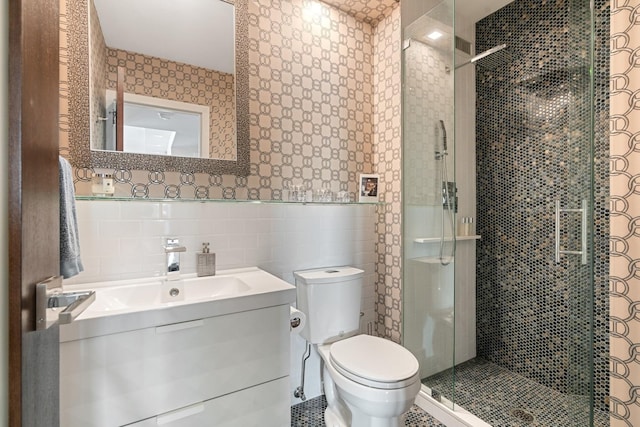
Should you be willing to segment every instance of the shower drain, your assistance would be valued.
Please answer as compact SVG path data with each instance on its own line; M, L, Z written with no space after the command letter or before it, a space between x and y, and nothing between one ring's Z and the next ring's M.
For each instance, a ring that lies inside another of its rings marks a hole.
M511 409L510 412L511 416L512 416L523 422L528 424L533 422L534 420L534 415L529 412L523 409L517 408L515 409Z

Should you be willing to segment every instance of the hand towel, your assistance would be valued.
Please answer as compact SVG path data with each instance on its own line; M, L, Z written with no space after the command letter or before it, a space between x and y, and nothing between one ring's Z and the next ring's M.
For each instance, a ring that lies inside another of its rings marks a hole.
M78 274L84 270L80 256L80 250L75 200L74 186L71 166L67 160L59 156L60 205L60 274L65 278L69 278Z

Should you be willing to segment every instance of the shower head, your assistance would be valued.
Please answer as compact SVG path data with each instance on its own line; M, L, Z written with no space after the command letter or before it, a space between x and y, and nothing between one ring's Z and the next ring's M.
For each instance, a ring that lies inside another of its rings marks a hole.
M487 50L471 58L470 60L455 67L457 69L472 63L477 65L486 70L492 70L513 61L513 56L506 44L502 44Z

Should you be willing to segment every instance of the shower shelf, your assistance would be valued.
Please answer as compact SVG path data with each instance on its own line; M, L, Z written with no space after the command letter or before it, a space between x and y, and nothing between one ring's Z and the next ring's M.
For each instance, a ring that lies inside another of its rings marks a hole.
M418 258L415 258L410 260L414 261L427 264L440 264L444 261L448 264L455 260L454 259L453 257L445 257L441 259L440 257L422 257Z
M429 237L427 238L416 238L415 237L414 242L419 243L439 243L440 241L440 237ZM481 239L481 236L477 235L471 235L467 236L456 236L456 241L462 241L477 240ZM449 237L444 239L446 241L452 241L452 238Z

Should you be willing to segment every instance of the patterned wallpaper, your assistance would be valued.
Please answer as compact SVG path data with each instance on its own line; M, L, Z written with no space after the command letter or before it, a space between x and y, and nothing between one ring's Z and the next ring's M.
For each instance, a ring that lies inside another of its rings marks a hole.
M282 189L289 184L303 184L317 188L330 188L333 192L348 191L355 197L358 173L371 173L373 168L372 103L372 26L323 3L310 0L282 0L267 3L249 2L250 40L250 175L246 177L157 170L141 171L122 169L114 169L116 197L212 198L277 200L282 198ZM77 194L89 194L90 170L77 169L75 178ZM62 143L60 152L68 154L68 143ZM61 66L62 79L66 73L64 62ZM68 135L62 135L62 141L68 140Z
M401 338L402 299L401 292L402 231L401 226L401 172L402 168L401 155L402 150L400 105L401 95L400 7L395 7L389 16L380 21L374 29L373 42L374 86L373 105L374 131L374 149L373 162L382 184L379 192L380 200L387 204L378 208L378 220L376 224L377 241L376 246L376 293L378 298L376 305L378 335L400 342Z
M356 192L357 173L371 173L373 145L372 128L372 27L322 3L306 0L270 1L268 6L251 4L249 9L250 19L250 53L251 175L248 179L248 185L262 199L279 199L280 195L277 190L287 183L299 184L306 183L314 187L327 187L335 191Z
M640 233L637 225L640 221L640 194L637 183L640 176L640 161L638 146L640 131L640 111L638 107L637 94L640 87L640 64L637 57L637 48L640 44L640 3L636 0L617 0L611 4L611 101L610 108L611 190L610 291L611 320L610 325L610 389L611 401L610 405L611 427L637 426L640 419L640 402L638 398L638 387L640 383L640 359L638 353L640 338L640 277L638 266L640 255Z
M235 107L234 75L230 74L133 52L107 48L107 64L106 73L107 89L115 90L117 86L117 67L123 67L125 71L125 92L131 93L210 107L209 146L209 158L225 160L236 160Z
M69 26L68 21L67 0L60 0L59 18L60 22L59 54L60 58L60 64L59 73L60 79L59 94L60 98L59 107L59 149L62 156L68 157L69 137L69 106L69 96L68 67L69 57L68 40Z

